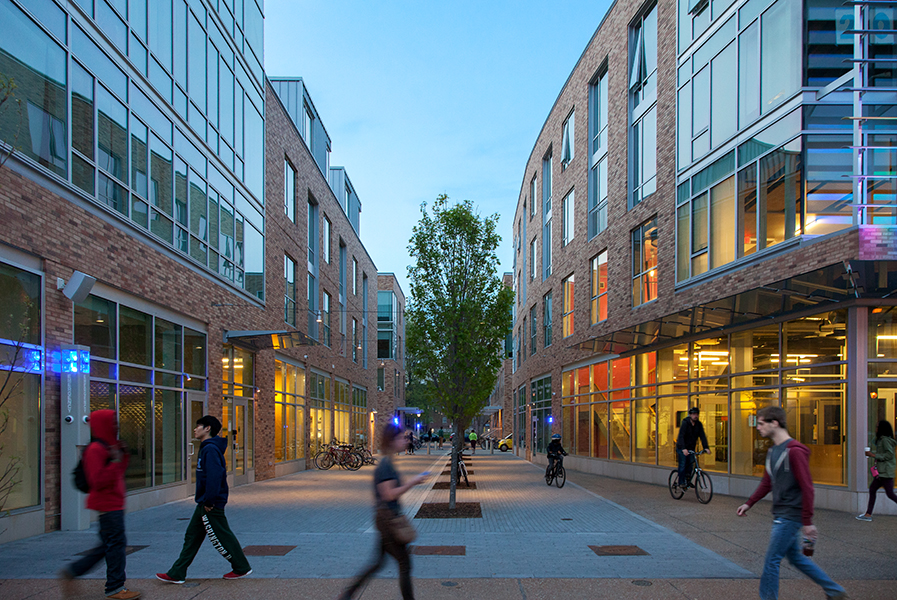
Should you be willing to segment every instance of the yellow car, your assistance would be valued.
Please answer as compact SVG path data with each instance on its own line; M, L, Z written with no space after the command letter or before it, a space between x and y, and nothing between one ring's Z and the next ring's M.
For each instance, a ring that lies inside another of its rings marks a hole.
M500 440L498 444L498 447L503 453L512 449L512 435L514 434L510 434Z

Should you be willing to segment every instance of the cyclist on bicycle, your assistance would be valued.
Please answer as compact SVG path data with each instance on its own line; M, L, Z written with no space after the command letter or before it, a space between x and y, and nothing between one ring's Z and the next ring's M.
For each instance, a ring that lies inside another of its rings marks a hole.
M676 445L676 452L678 460L679 486L685 489L688 485L688 480L692 472L695 460L694 455L698 439L700 439L703 448L702 453L709 453L709 444L703 426L699 418L699 408L691 407L688 412L688 416L684 418L681 424Z
M562 447L560 434L553 434L547 448L548 464L546 471L546 475L552 471L554 467L555 461L558 461L559 466L563 466L563 457L568 454Z

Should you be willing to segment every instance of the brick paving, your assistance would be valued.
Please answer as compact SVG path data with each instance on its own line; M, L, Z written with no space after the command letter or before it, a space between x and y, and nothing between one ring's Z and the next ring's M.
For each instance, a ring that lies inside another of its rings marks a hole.
M542 469L509 454L475 455L477 489L458 488L457 501L482 503L483 519L416 519L419 546L464 546L464 555L415 554L413 573L420 598L465 598L474 593L495 598L536 598L614 596L621 598L717 598L724 593L728 599L755 598L769 529L768 506L760 505L745 519L734 518L734 508L742 500L719 495L706 507L694 501L673 501L664 487L615 480L570 471L564 489L545 486ZM154 598L247 597L256 594L331 597L371 558L376 538L372 524L371 466L357 472L311 471L232 489L227 516L244 546L296 546L283 556L252 556L253 576L235 583L219 580L229 566L207 543L189 571L186 586L166 586L151 579L155 572L166 570L180 549L187 517L194 507L189 499L127 515L129 545L146 546L128 556L129 584ZM816 559L858 599L892 598L897 554L890 541L897 532L897 517L879 517L872 523L861 523L842 513L820 510L816 517L822 534ZM55 574L64 563L96 542L95 531L56 532L0 546L0 597L4 600L59 593ZM431 489L448 476L435 476L403 497L403 509L413 515L423 502L447 502L449 491ZM397 469L407 476L423 470L440 473L448 457L421 454L397 457ZM361 598L398 598L395 564L390 564L368 586ZM783 567L783 598L806 598L822 592L789 567ZM634 546L648 553L641 556L597 556L591 546ZM78 583L87 598L102 591L103 568Z

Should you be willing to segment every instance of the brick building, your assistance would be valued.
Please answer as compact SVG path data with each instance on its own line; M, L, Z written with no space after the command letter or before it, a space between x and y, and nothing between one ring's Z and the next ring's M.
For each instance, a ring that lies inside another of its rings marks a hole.
M674 451L679 424L690 406L698 406L712 449L701 465L712 472L717 492L744 495L753 490L762 471L767 442L754 429L757 409L771 404L786 408L791 434L811 448L818 505L854 511L865 500L868 466L862 451L880 418L894 423L896 387L892 385L897 271L893 242L897 224L893 160L885 159L896 125L893 65L849 61L855 56L888 57L894 53L885 36L855 36L838 28L839 6L823 0L766 0L759 2L616 2L609 10L558 95L525 166L513 227L515 309L513 376L515 442L523 438L522 455L541 463L551 433L561 433L573 468L665 484L677 460ZM858 119L853 88L865 89ZM876 9L864 9L870 22L883 15Z
M15 485L5 503L1 542L58 529L64 513L81 500L63 503L70 489L75 444L66 444L66 412L60 363L69 344L84 347L80 371L89 387L89 409L110 408L118 411L121 437L130 447L127 508L134 510L192 496L196 449L192 441L192 422L205 412L220 417L231 444L226 456L231 483L238 485L306 469L315 451L333 438L373 445L374 412L392 413L402 393L381 398L376 388L374 310L381 279L359 236L361 202L345 168L329 166L330 139L301 79L267 80L262 66L263 16L260 3L157 1L132 4L127 15L105 2L39 3L0 0L0 74L14 77L20 109L7 104L0 113L2 149L15 149L0 171L0 377L16 384L3 405L10 422L3 434L0 473L16 458ZM69 299L80 272L88 276L83 298Z

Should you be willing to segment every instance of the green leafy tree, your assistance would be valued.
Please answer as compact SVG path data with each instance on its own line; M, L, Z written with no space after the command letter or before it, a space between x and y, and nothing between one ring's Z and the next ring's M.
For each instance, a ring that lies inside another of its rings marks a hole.
M511 326L512 291L502 284L497 268L499 263L496 251L501 239L497 232L498 214L483 218L475 212L471 201L450 205L447 195L439 195L429 213L425 202L421 208L421 219L414 228L408 250L414 262L409 268L411 295L406 314L406 347L415 360L412 366L414 377L427 381L431 407L451 420L454 433L451 464L450 509L454 509L459 454L462 448L463 432L488 401L501 366L504 339Z

